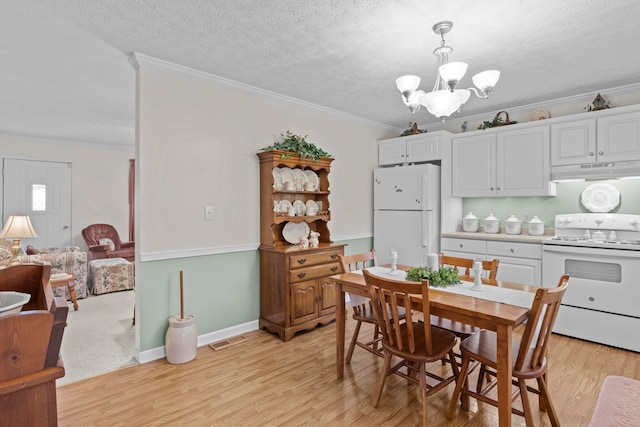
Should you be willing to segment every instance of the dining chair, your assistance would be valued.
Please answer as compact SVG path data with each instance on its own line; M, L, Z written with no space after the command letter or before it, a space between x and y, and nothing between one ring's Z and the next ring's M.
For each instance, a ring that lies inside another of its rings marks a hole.
M560 426L557 414L549 396L546 380L548 344L561 301L568 285L569 275L562 275L556 288L541 288L536 291L525 329L519 342L514 339L513 350L516 357L512 365L513 384L519 386L512 397L512 401L520 394L523 411L512 406L512 413L525 417L526 427L532 427L534 423L528 396L528 391L539 395L540 410L547 412L552 426ZM454 416L459 396L470 396L497 407L497 401L487 395L496 385L495 379L483 387L485 372L495 378L497 362L497 335L494 331L481 330L464 340L460 345L462 357L462 366L448 410L449 420ZM466 384L469 373L479 365L470 366L472 360L479 362L481 369L478 379L478 384L475 391L470 390ZM537 388L527 385L525 379L537 379ZM463 409L467 401L462 399Z
M364 270L363 273L371 300L374 312L381 330L384 359L383 366L372 401L373 406L378 406L386 379L390 375L395 373L409 381L419 385L420 426L427 426L427 397L442 389L455 380L459 373L457 365L454 360L453 348L456 342L456 337L453 333L413 320L412 314L414 308L428 316L430 312L428 281L414 282L387 279ZM445 357L450 357L452 374L445 377L427 371L426 365L440 360ZM405 321L395 321L399 315L399 310L403 306L406 311ZM402 359L397 363L391 366L392 356ZM400 371L405 366L407 371Z
M450 331L463 340L480 329L476 327L460 322L431 315L431 325ZM458 267L459 271L463 271L463 275L470 276L473 272L474 259L448 256L441 253L438 255L439 267L448 266ZM499 259L487 260L482 261L483 272L487 273L487 278L495 280L498 271Z
M358 346L378 356L382 357L382 348L379 344L381 340L380 332L377 320L373 312L370 299L359 295L349 293L349 298L353 311L353 318L357 323L350 342L345 361L348 365L350 363L355 347ZM340 262L343 273L358 270L362 270L368 267L377 266L377 259L375 249L370 250L372 251L347 256L339 255ZM361 327L363 323L374 325L374 329L373 338L368 341L362 341L358 340ZM400 315L400 319L404 318L404 310Z

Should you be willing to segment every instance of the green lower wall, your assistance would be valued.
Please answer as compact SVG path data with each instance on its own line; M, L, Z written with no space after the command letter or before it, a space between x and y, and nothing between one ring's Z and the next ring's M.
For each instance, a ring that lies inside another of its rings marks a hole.
M168 320L172 316L180 314L180 271L183 271L183 285L185 314L195 315L198 335L203 335L234 326L258 320L260 311L259 270L259 251L251 251L192 257L158 261L138 262L136 274L139 304L138 319L140 327L140 336L139 351L145 351L164 346ZM364 238L337 242L347 244L345 254L351 254L371 250L372 238Z

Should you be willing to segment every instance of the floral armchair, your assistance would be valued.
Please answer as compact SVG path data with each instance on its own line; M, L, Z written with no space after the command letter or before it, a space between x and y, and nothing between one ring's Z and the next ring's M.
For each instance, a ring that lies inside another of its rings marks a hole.
M135 242L122 242L115 228L108 224L92 224L82 230L82 234L89 251L89 260L109 258L123 258L131 262L135 262Z
M84 298L88 296L87 283L87 253L75 246L67 247L36 249L29 246L26 254L19 255L18 258L19 263L38 263L49 262L52 267L51 274L64 273L74 274L76 277L76 294L77 298ZM67 287L57 287L53 289L54 295L70 299L70 296Z

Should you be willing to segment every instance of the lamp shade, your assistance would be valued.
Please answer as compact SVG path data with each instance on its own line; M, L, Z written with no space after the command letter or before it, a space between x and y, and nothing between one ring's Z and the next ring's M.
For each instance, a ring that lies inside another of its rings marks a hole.
M469 99L470 95L469 90L455 90L452 92L448 90L439 90L426 93L421 96L421 104L425 106L430 113L437 117L447 117L456 111Z
M462 78L466 72L468 65L463 62L450 62L439 66L439 72L441 77L448 85L452 90Z
M472 80L475 86L479 88L481 91L486 92L487 89L491 90L497 83L499 79L500 75L500 71L496 70L488 70L477 74L472 77Z
M5 224L4 228L0 233L0 238L33 238L38 237L31 224L30 220L28 216L10 216Z
M410 91L415 91L419 87L421 79L417 76L413 75L406 75L400 77L396 79L396 84L399 91L403 93Z

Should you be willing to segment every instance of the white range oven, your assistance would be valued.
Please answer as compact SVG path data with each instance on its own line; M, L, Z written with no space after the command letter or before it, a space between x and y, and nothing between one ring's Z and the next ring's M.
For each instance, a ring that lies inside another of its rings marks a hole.
M563 274L569 274L570 278L554 328L556 333L630 350L640 352L640 215L601 213L581 213L555 216L555 236L543 241L543 287L555 287Z

